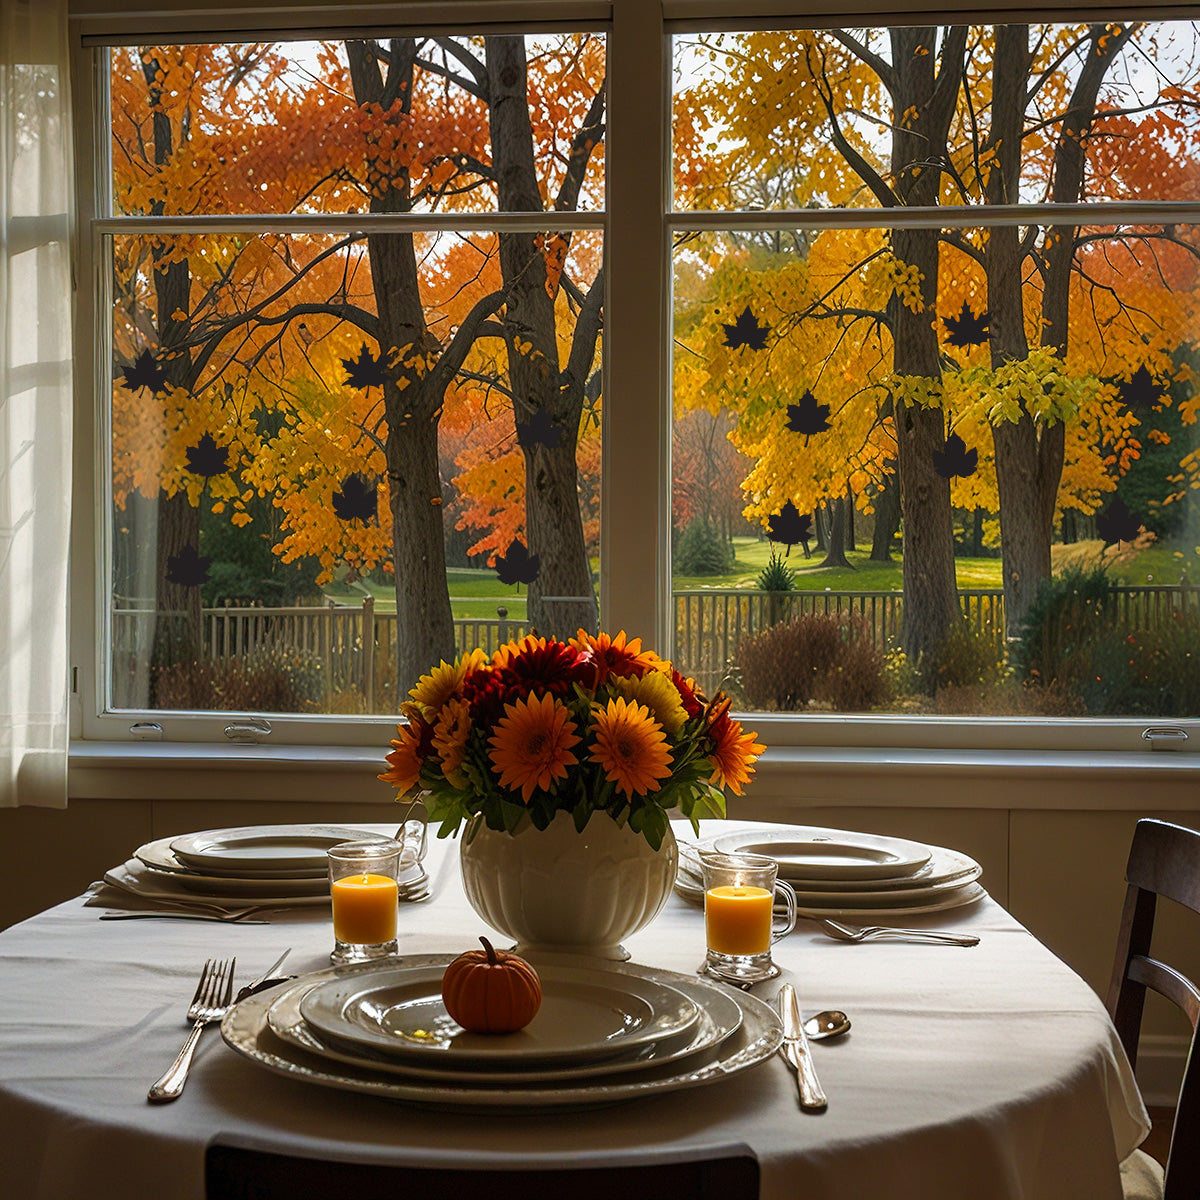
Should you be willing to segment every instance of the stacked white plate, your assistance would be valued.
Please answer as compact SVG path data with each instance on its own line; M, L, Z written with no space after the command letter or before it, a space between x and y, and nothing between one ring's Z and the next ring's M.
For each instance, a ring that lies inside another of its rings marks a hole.
M441 998L441 978L455 954L402 957L381 963L327 969L242 1000L224 1018L221 1034L236 1051L276 1072L318 1084L444 1108L544 1110L601 1106L657 1092L696 1086L760 1063L779 1048L783 1033L776 1013L762 1001L705 979L638 965L562 956L536 961L544 995L538 1013L524 1029L505 1035L466 1032L448 1015Z
M958 851L899 838L812 826L764 825L713 835L691 847L682 847L676 890L687 899L703 904L704 889L698 852L751 853L774 858L779 865L779 876L793 886L800 910L850 918L875 918L936 912L972 903L987 893L977 881L983 870L977 862Z
M155 902L208 900L229 906L254 905L277 907L329 903L327 850L340 842L379 836L353 827L293 824L224 828L156 840L139 847L129 861L106 874L105 883ZM402 880L421 873L415 848L402 861Z

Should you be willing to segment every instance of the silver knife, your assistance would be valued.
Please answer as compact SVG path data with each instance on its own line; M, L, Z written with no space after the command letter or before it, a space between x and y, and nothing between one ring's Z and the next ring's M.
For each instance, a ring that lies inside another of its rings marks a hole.
M822 1089L812 1062L809 1044L803 1028L803 1024L794 988L789 982L781 987L777 1001L784 1028L784 1040L781 1051L797 1073L799 1093L801 1107L807 1110L820 1111L827 1107L827 1099Z
M259 976L240 989L235 999L235 1003L243 999L257 991L284 981L285 978L294 978L294 976L286 977L274 977L291 951L289 946L279 957L276 961Z

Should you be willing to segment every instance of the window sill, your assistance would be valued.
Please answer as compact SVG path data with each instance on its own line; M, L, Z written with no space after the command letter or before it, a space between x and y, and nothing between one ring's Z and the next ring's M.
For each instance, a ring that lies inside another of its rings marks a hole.
M838 807L927 807L1147 811L1194 811L1200 808L1200 754L1168 751L998 751L807 746L770 748L760 760L747 800ZM395 798L393 788L375 778L385 767L382 747L337 747L78 742L70 747L70 798L320 801L331 803L387 802Z

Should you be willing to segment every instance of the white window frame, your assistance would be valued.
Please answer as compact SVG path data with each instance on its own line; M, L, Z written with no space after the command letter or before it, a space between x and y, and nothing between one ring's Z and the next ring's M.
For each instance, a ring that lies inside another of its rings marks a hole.
M605 456L602 470L601 607L603 628L626 630L668 654L671 586L667 536L670 507L670 247L673 230L709 218L670 212L670 34L685 31L845 23L844 7L826 0L662 0L452 0L435 3L403 4L406 27L568 27L607 28L609 75L606 150ZM1194 807L1200 762L1200 721L1170 721L1190 734L1184 753L1156 753L1142 737L1147 721L1126 721L751 715L746 721L768 745L754 788L782 809L794 801L1038 808L1071 784L1087 785L1067 807L1129 807L1130 784L1154 782L1167 806ZM133 741L134 716L99 712L99 638L104 546L95 529L96 511L77 501L72 546L72 660L74 672L71 796L330 799L335 779L343 799L368 798L347 785L349 779L371 782L392 735L391 719L269 718L274 731L269 745L231 745L222 734L230 716L145 713L140 719L163 726L162 740ZM98 161L91 44L134 39L193 40L325 33L353 25L365 32L394 29L396 4L280 5L262 0L253 8L198 11L194 0L158 0L156 13L112 17L102 0L74 0L73 16L80 222L77 358L82 365L93 362L94 331L105 318L95 279L94 203L104 182ZM75 497L98 496L104 468L96 423L101 402L87 368L80 370ZM1012 9L1011 19L1096 18L1097 7L1067 0L1051 14ZM906 19L898 0L867 0L862 19L882 24ZM973 21L1004 19L1005 11L939 3L926 6ZM1200 9L1156 8L1146 16L1192 18ZM370 798L385 799L390 789L370 782Z

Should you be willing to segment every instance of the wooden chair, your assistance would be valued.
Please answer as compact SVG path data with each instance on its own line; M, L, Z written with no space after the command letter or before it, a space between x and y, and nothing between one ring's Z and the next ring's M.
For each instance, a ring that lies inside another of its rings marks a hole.
M206 1200L342 1200L347 1196L401 1196L409 1200L459 1200L473 1196L494 1200L587 1200L664 1200L758 1200L760 1172L756 1158L745 1155L635 1167L510 1171L423 1168L310 1159L215 1143L206 1150Z
M1147 986L1175 1003L1189 1018L1193 1034L1174 1120L1165 1174L1140 1150L1121 1167L1128 1200L1157 1197L1167 1200L1196 1200L1200 1195L1200 1058L1197 1054L1196 1032L1200 1017L1200 988L1174 968L1150 955L1157 898L1162 895L1200 914L1200 832L1159 820L1141 819L1136 826L1126 872L1128 885L1107 1006L1130 1063L1135 1066L1146 990Z

